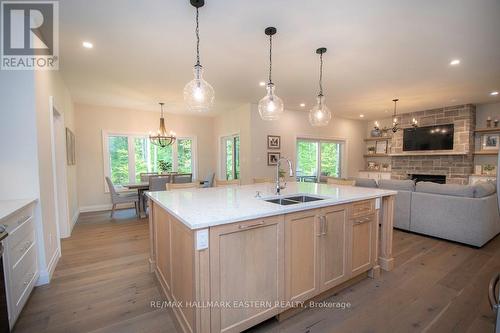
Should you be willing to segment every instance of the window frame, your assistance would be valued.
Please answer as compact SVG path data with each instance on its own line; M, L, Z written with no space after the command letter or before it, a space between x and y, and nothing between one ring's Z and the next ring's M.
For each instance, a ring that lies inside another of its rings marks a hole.
M224 135L219 137L219 166L220 164L219 171L219 179L227 179L227 170L226 166L227 160L226 148L225 144L228 139L232 139L233 143L233 179L241 179L241 161L239 161L239 158L241 154L241 137L239 133L233 133L235 134ZM236 156L237 154L239 163L239 178L236 178ZM238 138L240 151L236 154L236 144L235 139Z
M347 178L347 167L348 159L346 154L347 148L348 143L346 139L342 138L323 137L319 137L303 135L297 135L294 142L295 146L294 152L295 170L296 173L298 163L297 159L298 155L297 151L298 147L298 141L307 141L314 142L318 143L317 162L317 172L316 176L318 182L320 182L321 176L321 143L332 143L339 144L339 158L340 162L339 167L339 178Z
M105 193L109 193L109 190L105 180L106 177L110 177L111 173L109 157L109 136L118 136L127 137L129 172L129 183L135 183L135 177L136 168L135 161L135 149L134 138L142 138L149 139L149 134L144 132L126 132L102 130L102 141L103 171L104 177L103 177ZM192 140L192 151L191 155L192 161L191 160L193 179L197 179L198 165L197 142L197 137L193 135L181 135L183 136L178 136L175 142L172 146L172 171L177 173L178 167L178 140ZM128 191L128 189L117 185L117 191Z

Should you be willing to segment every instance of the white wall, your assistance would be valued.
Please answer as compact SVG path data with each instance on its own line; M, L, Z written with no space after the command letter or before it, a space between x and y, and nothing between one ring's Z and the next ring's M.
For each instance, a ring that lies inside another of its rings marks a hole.
M280 120L271 122L262 120L259 115L257 105L251 104L251 138L252 142L251 151L251 163L252 177L266 177L275 178L275 167L267 165L267 143L267 135L276 135L281 136L281 156L289 158L293 163L295 169L296 157L296 141L297 137L306 137L322 139L332 139L345 141L345 154L343 158L345 165L342 176L347 177L356 176L358 171L364 168L363 154L365 145L363 140L365 136L366 122L338 117L334 113L328 126L322 127L312 127L309 123L307 111L294 111L286 110Z
M105 193L102 142L102 130L121 133L146 133L158 130L160 112L151 112L128 109L83 105L76 104L75 108L77 129L77 139L76 137L78 171L77 176L79 204L82 211L97 209L105 209L110 206L110 200L109 193ZM167 131L172 130L179 136L196 136L197 142L197 177L203 179L211 172L215 172L216 164L215 140L213 135L214 121L213 117L206 117L170 114L165 114L165 119Z

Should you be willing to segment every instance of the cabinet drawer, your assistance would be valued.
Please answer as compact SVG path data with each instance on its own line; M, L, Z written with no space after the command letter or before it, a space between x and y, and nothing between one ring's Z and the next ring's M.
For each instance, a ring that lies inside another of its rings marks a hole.
M233 232L242 231L249 229L260 227L277 223L284 221L284 215L277 215L279 216L274 216L263 218L253 220L249 220L240 222L217 226L210 229L217 233L221 233L221 234Z
M18 226L11 232L9 232L8 243L8 249L13 250L21 245L25 240L34 230L34 222L32 217L28 217L28 219L23 222Z
M29 249L25 256L22 259L14 268L12 271L12 298L15 303L13 303L17 306L25 291L27 289L32 285L32 279L36 276L37 268L36 251L36 247L34 243Z
M7 231L9 234L10 238L12 234L16 232L18 227L20 226L33 216L33 205L29 205L13 215L7 219L4 223L7 227Z
M32 227L32 229L28 231L24 238L17 242L17 244L11 247L9 251L8 250L9 262L12 268L14 268L22 256L30 249L31 245L35 243L35 231Z
M355 218L364 216L372 214L375 210L375 200L365 200L367 201L362 201L353 203L351 206L349 218Z

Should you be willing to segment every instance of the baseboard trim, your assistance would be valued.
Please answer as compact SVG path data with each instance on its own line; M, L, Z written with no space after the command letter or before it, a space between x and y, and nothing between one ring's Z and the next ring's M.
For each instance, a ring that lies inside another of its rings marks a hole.
M59 260L61 256L61 251L59 247L54 253L46 269L42 269L40 272L39 277L35 285L35 286L39 286L49 284L52 276Z
M112 208L112 204L103 204L105 205L100 205L84 206L79 208L79 213L94 212L106 211L110 211ZM129 209L134 208L134 206L126 204L117 204L116 210L125 209Z

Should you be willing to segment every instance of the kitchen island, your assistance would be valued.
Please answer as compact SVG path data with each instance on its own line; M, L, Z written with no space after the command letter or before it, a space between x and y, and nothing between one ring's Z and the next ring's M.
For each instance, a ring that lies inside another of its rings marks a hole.
M290 183L279 197L273 194L274 183L201 189L189 189L148 193L150 201L150 264L160 283L181 329L185 332L239 332L286 311L302 306L306 301L317 298L365 276L376 277L380 269L391 270L393 265L392 250L392 232L395 191L310 183Z

